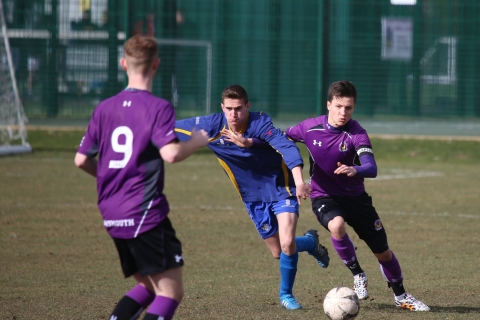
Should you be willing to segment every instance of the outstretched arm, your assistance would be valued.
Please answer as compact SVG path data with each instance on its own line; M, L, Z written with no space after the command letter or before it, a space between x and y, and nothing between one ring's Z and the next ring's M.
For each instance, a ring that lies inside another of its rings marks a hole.
M202 129L198 131L193 127L190 140L180 142L176 140L162 147L159 152L162 158L166 161L170 163L174 163L179 162L187 158L191 155L198 149L207 145L209 141L208 133Z

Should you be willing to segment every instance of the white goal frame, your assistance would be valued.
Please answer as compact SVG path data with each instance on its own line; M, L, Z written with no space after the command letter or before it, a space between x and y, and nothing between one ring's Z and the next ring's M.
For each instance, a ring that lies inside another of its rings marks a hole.
M16 110L18 123L14 125L7 124L1 125L0 130L5 131L13 139L21 139L21 145L0 145L0 156L5 155L33 152L30 145L26 140L26 131L25 124L27 119L23 111L23 107L19 95L11 52L3 9L3 0L0 0L0 16L1 30L4 41L4 45L6 50L6 54L8 67L12 84L14 101ZM13 133L16 129L19 133L16 137Z
M204 47L206 48L206 70L207 68L206 75L206 100L205 113L206 115L210 114L211 110L211 101L212 79L212 43L209 41L194 40L172 39L168 39L156 38L158 44L170 45Z

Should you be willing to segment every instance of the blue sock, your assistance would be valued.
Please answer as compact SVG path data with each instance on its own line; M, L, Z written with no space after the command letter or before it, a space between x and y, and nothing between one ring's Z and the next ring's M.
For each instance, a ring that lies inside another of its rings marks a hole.
M304 236L297 236L295 239L297 248L297 252L305 252L303 251L311 252L315 250L315 242L313 238L312 237Z
M292 255L287 255L282 252L280 258L280 273L281 277L280 284L280 291L279 295L281 296L285 294L292 294L292 291L294 283L297 270L298 258L298 252Z

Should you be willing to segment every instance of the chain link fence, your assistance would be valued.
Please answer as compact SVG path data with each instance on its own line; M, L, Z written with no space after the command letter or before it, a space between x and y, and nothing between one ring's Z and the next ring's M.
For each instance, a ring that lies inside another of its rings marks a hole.
M402 125L420 121L432 124L432 134L452 134L480 135L480 105L476 103L475 94L480 91L480 35L479 30L480 2L445 0L299 0L245 0L239 1L212 0L3 0L18 85L26 113L32 123L44 121L87 121L98 102L122 89L127 83L118 63L125 39L137 33L151 34L159 40L161 66L154 84L154 93L171 101L179 118L220 111L220 94L227 85L239 82L249 93L253 110L264 110L280 123L293 122L325 112L328 86L333 80L348 79L357 86L359 96L355 116L388 133L395 129L395 133L424 134L427 127Z

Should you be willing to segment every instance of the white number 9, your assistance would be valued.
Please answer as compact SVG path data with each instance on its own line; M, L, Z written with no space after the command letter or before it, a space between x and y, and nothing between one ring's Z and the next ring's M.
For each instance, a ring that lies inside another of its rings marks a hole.
M115 129L112 134L111 138L111 142L112 148L115 152L124 154L124 158L121 160L110 160L109 164L109 168L116 169L120 169L125 167L130 159L132 155L133 133L129 127L125 126L120 126ZM119 144L119 138L122 134L125 136L125 144Z

